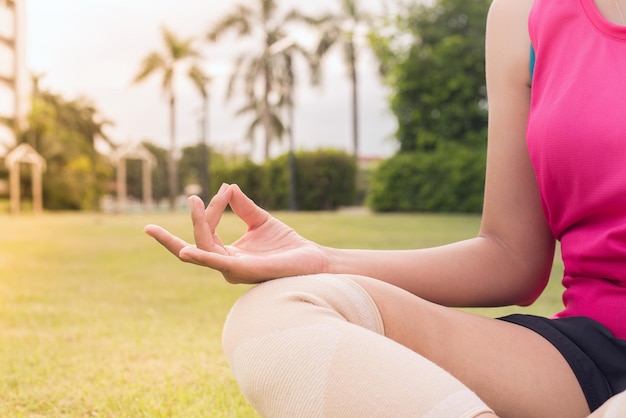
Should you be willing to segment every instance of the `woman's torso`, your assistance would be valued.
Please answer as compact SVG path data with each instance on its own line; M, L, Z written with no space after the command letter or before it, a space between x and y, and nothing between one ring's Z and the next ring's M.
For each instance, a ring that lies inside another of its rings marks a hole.
M536 58L533 74L531 104L527 138L529 153L535 170L545 215L555 237L560 240L565 268L563 300L565 307L556 317L584 315L602 322L618 337L626 339L626 27L612 24L600 14L593 0L536 0L529 19L529 30Z

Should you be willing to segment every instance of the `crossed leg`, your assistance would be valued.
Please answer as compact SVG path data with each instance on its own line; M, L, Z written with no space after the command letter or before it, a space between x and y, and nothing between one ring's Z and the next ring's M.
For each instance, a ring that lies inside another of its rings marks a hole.
M589 413L584 396L570 368L553 346L538 335L520 326L435 305L388 284L366 277L321 275L274 280L254 287L236 303L225 325L224 349L242 391L264 416L366 416L493 417L490 408L500 417L565 418L586 417Z
M589 418L621 418L626 417L626 390L616 395L611 398L589 416Z
M374 300L381 314L385 329L385 335L429 359L448 371L475 392L501 417L565 418L586 417L589 411L584 395L570 367L553 345L536 333L518 325L440 306L426 301L391 285L365 277L351 278L363 287Z

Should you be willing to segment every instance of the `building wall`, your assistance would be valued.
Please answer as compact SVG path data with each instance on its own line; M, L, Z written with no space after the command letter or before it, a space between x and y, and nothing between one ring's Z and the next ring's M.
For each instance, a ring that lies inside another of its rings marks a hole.
M26 62L25 0L0 0L0 156L9 148L15 146L15 129L24 127L29 109L30 95L29 87L30 83Z

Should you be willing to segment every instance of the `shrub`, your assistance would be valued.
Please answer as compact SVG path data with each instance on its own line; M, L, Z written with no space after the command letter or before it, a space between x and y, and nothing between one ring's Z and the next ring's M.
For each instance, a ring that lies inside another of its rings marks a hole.
M263 188L264 201L263 202L268 209L284 209L288 207L289 201L289 157L287 153L274 159L270 160L264 165Z
M353 204L356 185L356 164L354 159L344 152L333 150L320 150L316 151L301 151L296 154L296 193L299 210L333 210L339 207ZM225 182L238 184L245 193L259 205L269 210L287 209L289 201L289 157L287 153L260 165L248 161L221 166L212 172L211 177L220 183Z
M236 184L253 200L261 206L265 207L265 203L267 198L264 194L263 180L264 176L264 168L250 160L245 160L234 164L221 166L211 173L212 182L221 184L223 183Z
M366 204L374 211L419 211L442 212L481 212L484 187L485 153L461 146L443 145L431 153L401 153L382 163L373 176Z
M355 159L351 156L341 151L327 149L313 152L301 152L296 155L297 167L297 184L298 208L304 210L333 210L343 206L353 205L356 189L356 179L357 167Z

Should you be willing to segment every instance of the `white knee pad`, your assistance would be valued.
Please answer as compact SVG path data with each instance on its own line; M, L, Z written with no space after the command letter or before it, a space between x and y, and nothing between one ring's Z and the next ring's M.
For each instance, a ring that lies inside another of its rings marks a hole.
M622 418L626 417L626 391L625 391L616 396L609 402L611 402L603 418Z
M346 320L380 334L384 334L383 323L379 312L374 302L364 289L353 281L344 276L328 275L312 275L286 278L268 281L253 287L240 298L232 308L225 325L223 339L224 348L227 354L231 351L233 343L244 335L248 338L265 333L268 328L275 331L305 324L319 322L317 315L311 315L311 311L325 311L325 314ZM271 323L266 322L273 317ZM306 304L310 304L308 310Z
M317 275L274 280L256 286L243 295L231 311L225 325L223 337L224 350L241 390L258 412L267 417L305 417L420 416L436 418L471 417L489 410L476 395L446 372L411 350L385 337L381 316L373 300L362 287L345 276Z
M224 326L223 347L241 390L254 407L265 416L323 416L323 399L332 361L341 335L331 323L337 321L350 322L378 333L383 334L383 324L379 312L371 298L362 288L351 280L329 275L315 275L272 280L253 287L239 299L233 307Z

